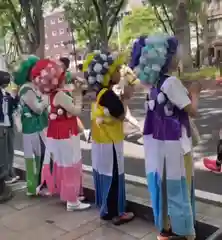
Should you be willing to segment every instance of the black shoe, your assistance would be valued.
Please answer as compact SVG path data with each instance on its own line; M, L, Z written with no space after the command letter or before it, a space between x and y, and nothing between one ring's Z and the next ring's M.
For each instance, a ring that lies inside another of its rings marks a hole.
M4 203L12 199L13 197L13 193L10 187L6 185L5 185L3 189L0 194L0 204L3 203Z
M114 217L112 220L113 224L117 226L119 226L123 224L127 223L133 220L135 216L132 212L128 212L124 213L122 216Z
M113 218L114 217L108 214L107 214L103 216L101 216L102 221L103 220L106 221L111 221Z

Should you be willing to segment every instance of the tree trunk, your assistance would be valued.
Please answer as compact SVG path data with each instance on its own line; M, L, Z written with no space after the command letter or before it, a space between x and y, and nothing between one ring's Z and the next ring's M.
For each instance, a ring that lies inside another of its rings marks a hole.
M196 16L195 24L196 34L196 38L197 42L196 40L197 45L196 54L196 67L199 68L200 68L200 45L199 32L199 28L198 19Z
M23 45L21 41L21 37L20 37L16 27L16 23L15 25L14 21L11 21L11 26L13 34L15 38L16 42L18 46L19 51L22 55L23 51L24 53L23 49Z
M178 4L176 13L175 24L175 35L179 41L180 44L183 52L181 62L182 71L191 71L193 66L192 61L191 53L190 38L190 34L189 17L187 8L188 2L188 0L178 0Z
M154 13L156 17L160 22L161 23L163 28L166 33L168 33L168 30L166 25L164 19L162 19L161 15L159 13L157 6L154 4L152 4L154 11Z
M166 7L165 4L161 4L162 9L165 16L168 22L168 24L173 34L175 34L175 32L172 21L169 15Z
M36 55L41 58L44 58L45 54L45 34L44 19L42 10L39 12L41 12L39 18L39 38L40 42L38 47L36 51Z
M207 56L208 58L209 41L209 30L208 21L207 6L206 2L203 1L201 9L199 13L200 22L202 26L203 30L203 34L202 32L203 38L203 44L202 59L202 63L203 61Z

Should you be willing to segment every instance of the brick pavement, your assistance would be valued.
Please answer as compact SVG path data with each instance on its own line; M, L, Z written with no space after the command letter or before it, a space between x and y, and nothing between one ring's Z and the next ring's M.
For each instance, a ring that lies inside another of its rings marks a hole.
M60 202L58 198L29 198L25 196L24 190L19 190L17 189L13 200L5 204L0 205L0 239L3 240L90 240L102 240L104 239L109 240L113 239L120 240L152 240L156 239L156 236L154 228L149 222L137 218L132 222L119 227L114 226L110 223L105 222L99 219L98 210L93 206L90 210L82 212L66 212L65 205Z

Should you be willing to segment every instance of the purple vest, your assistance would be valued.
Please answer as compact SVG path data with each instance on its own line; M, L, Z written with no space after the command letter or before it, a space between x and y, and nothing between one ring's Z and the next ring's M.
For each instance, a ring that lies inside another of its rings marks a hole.
M163 79L162 84L160 83L158 87L151 89L149 101L149 105L146 116L144 127L144 135L152 134L154 139L161 140L177 141L181 138L182 134L182 124L186 129L189 138L191 136L190 125L188 115L185 111L178 108L169 101L166 95L162 93L160 89L163 83L167 79L166 75ZM162 101L159 100L162 99Z

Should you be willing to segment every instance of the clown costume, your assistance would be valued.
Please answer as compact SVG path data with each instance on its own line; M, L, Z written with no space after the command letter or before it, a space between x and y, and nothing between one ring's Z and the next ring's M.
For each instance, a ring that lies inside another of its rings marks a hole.
M27 195L35 195L37 186L40 184L41 168L44 157L44 151L45 147L44 143L45 139L45 129L47 128L48 122L47 110L48 104L48 99L42 96L42 94L36 89L31 80L30 72L33 67L39 59L34 56L30 56L22 62L18 70L14 74L14 82L18 85L20 89L18 94L20 99L21 111L21 119L23 138L24 153L26 168Z
M135 42L138 46L134 46L135 52L133 52L139 61L137 63L136 71L141 82L151 86L148 102L148 108L144 128L144 137L145 159L147 180L154 214L155 224L160 232L158 240L167 239L195 240L195 231L194 226L195 222L194 193L194 175L192 155L192 143L189 116L193 117L196 113L200 90L200 86L197 84L192 85L189 93L180 80L170 74L176 69L178 62L177 58L179 51L178 42L174 37L162 36L153 36L146 38L142 37ZM138 50L141 58L138 59Z
M120 67L122 62L120 56L106 53L102 53L98 51L89 55L88 56L84 64L85 75L88 82L97 93L96 102L92 104L91 117L92 145L92 163L94 175L94 179L96 194L96 204L100 209L100 215L103 220L111 220L117 225L125 223L133 219L134 214L125 212L125 206L126 202L125 195L124 165L123 144L124 137L123 128L123 123L125 116L125 111L123 102L126 98L126 92L121 96L122 102L120 99L113 91L112 89L114 85L119 83L120 79Z
M59 194L61 200L66 202L67 206L67 211L83 210L89 208L89 204L80 203L79 199L82 171L82 159L80 145L80 140L78 132L77 117L81 112L82 108L82 96L81 89L74 89L75 101L70 93L64 90L65 80L65 72L61 62L56 62L52 60L44 59L37 62L31 72L34 85L37 86L42 93L48 94L50 103L49 120L46 142L46 150L43 168L42 171L42 184L46 183L48 190L51 195L55 194Z
M85 81L83 78L84 78L84 74L81 72L80 72L73 74L69 71L68 70L70 65L70 61L68 58L64 57L60 58L60 60L63 64L63 66L66 72L66 87L65 87L68 91L72 91L73 87L74 81L78 81L82 82L83 85ZM90 139L90 129L86 129L83 123L80 118L77 118L77 122L79 130L79 132L83 134L85 138L85 139L88 143ZM83 93L85 91L84 89Z

